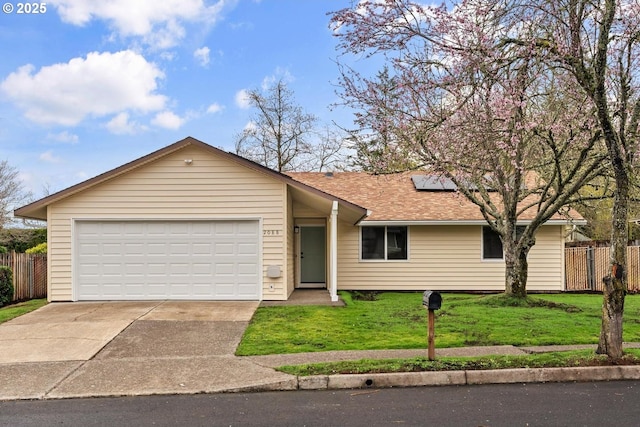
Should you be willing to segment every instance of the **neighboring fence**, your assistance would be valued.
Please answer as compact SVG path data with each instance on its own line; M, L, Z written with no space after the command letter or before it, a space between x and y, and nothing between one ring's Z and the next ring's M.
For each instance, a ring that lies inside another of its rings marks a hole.
M42 254L9 253L11 254L0 254L0 265L9 267L13 270L14 301L42 298L47 298L47 256Z
M609 247L569 247L565 249L565 282L567 291L602 291L603 287L602 278L609 274ZM628 291L633 292L640 292L640 246L627 246L627 267Z

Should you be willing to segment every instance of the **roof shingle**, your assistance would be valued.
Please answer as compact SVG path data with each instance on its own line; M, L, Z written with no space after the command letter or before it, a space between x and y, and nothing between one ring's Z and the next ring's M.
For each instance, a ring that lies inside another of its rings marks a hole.
M468 200L460 193L451 191L417 191L410 176L421 173L414 171L402 173L381 175L375 175L362 172L336 172L329 174L314 172L292 172L288 173L293 179L321 190L325 192L369 209L372 214L365 219L369 221L480 221L484 220L479 208ZM520 218L525 220L533 218L534 212L530 211ZM580 220L583 218L573 209L571 213L572 218ZM552 219L562 220L566 218L557 213Z

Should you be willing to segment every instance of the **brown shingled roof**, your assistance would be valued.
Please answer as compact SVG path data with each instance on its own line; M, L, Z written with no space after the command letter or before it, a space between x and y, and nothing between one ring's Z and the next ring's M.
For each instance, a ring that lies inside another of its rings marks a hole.
M294 179L370 210L372 214L365 219L368 221L467 221L472 222L484 220L478 207L469 201L459 193L450 191L417 191L411 179L411 175L420 175L419 171L382 175L375 175L362 172L335 172L331 174L312 172L292 172L287 174ZM577 212L572 210L572 218L583 220ZM559 214L553 217L554 220L567 220ZM523 215L521 219L533 218L533 211L531 215Z

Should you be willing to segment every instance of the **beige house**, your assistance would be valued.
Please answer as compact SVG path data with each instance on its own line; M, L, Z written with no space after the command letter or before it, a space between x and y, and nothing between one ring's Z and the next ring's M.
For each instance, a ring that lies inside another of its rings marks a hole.
M412 174L376 176L357 172L281 174L233 154L228 153L189 137L141 158L16 210L16 216L48 221L48 297L50 301L179 299L186 300L286 300L296 288L327 288L334 301L338 290L413 290L500 291L504 289L504 264L499 239L487 228L477 208L452 191L421 186ZM529 291L560 291L564 289L564 238L569 221L559 216L546 223L537 234L535 247L530 252Z

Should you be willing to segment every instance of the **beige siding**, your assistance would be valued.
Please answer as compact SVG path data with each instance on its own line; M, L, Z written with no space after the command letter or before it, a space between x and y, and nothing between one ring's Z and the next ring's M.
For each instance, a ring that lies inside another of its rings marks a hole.
M321 213L321 212L310 207L297 201L293 201L293 214L295 218L325 218L326 214Z
M48 212L50 268L49 279L49 298L53 301L72 300L72 225L74 219L217 219L261 218L264 230L262 262L265 274L263 278L263 298L287 299L286 273L282 278L266 280L266 265L280 265L284 272L286 267L285 248L287 234L285 229L286 185L270 177L228 161L196 147L190 146L130 172L51 205ZM186 165L184 159L193 159L192 165ZM274 286L273 290L264 289L270 284Z
M564 290L564 234L565 226L543 226L536 236L536 244L532 249L529 256L529 277L527 287L528 291L560 291Z
M504 290L504 264L501 260L495 261L485 261L481 259L481 226L456 226L452 225L440 226L410 226L409 231L409 261L359 261L359 228L341 222L339 231L338 254L338 289L381 290L421 290L500 291ZM537 241L529 256L530 263L529 278L527 289L531 291L542 290L562 290L563 284L562 260L563 252L562 226L543 226L536 237Z

